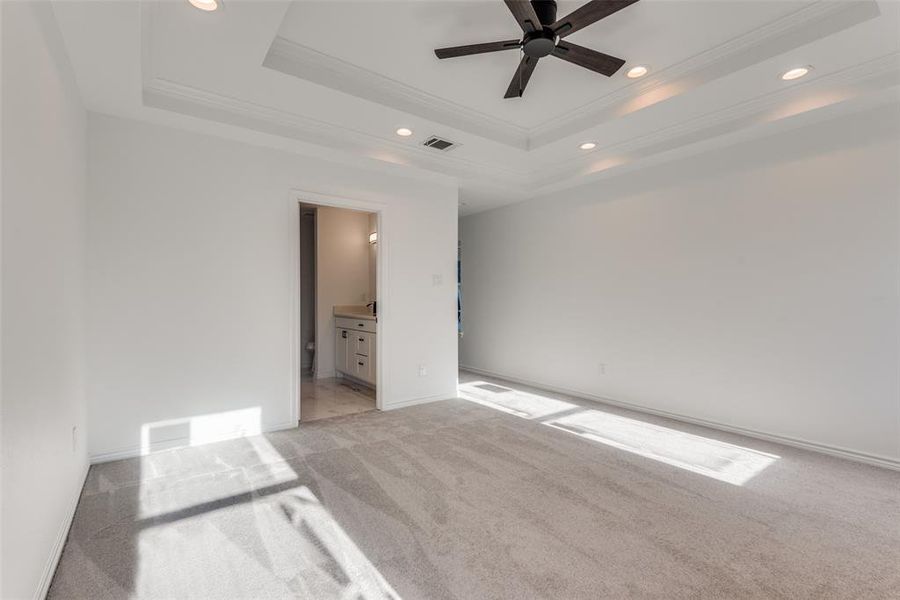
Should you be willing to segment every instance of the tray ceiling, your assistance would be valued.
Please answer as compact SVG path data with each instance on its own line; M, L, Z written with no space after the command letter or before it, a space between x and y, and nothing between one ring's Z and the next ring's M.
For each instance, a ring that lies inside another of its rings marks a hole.
M439 61L433 54L434 48L518 38L522 32L501 0L484 0L476 2L453 1L387 2L358 1L296 2L289 8L278 32L279 38L381 76L426 94L529 130L635 82L624 76L630 66L645 64L656 72L802 8L808 1L761 2L757 0L723 0L699 2L646 0L628 7L568 37L568 41L625 59L627 64L611 79L549 56L540 61L523 98L507 99L502 98L521 57L516 50ZM579 7L583 2L559 2L558 13L561 17Z
M345 161L405 172L417 177L456 178L466 213L525 199L657 161L742 139L896 98L900 84L900 3L874 0L643 0L571 36L571 41L651 68L649 76L631 81L621 73L609 79L550 57L543 59L522 99L502 99L515 67L517 51L443 60L434 58L433 48L517 37L518 28L502 1L404 0L339 1L226 0L222 10L203 14L185 0L104 2L61 0L53 5L86 104L91 110L187 127ZM815 65L811 75L794 83L781 81L778 74L798 64ZM421 145L432 134L458 143L450 152L437 152ZM580 6L581 2L560 2L560 16ZM402 139L393 133L399 126L413 129L414 135ZM590 153L578 149L584 140L597 143Z

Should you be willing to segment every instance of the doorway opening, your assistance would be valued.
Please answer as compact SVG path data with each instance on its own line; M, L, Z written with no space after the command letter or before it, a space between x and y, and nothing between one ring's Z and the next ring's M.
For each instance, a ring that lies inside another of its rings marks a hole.
M377 409L378 371L378 243L379 213L315 203L299 202L299 281L299 419L301 423L373 410Z

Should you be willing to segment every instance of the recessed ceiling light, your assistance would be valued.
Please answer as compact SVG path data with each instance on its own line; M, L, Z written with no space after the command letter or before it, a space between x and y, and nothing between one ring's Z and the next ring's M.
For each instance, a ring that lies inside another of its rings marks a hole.
M214 11L219 8L219 4L218 0L189 0L190 4L199 9L205 11L209 12Z
M591 150L595 148L596 147L596 143L592 142L586 142L584 143L583 143L579 146L581 150Z
M629 78L634 79L642 77L649 72L649 67L642 65L637 66L633 67L627 71L626 76Z
M802 66L800 67L793 68L785 72L781 75L781 79L787 81L795 80L800 78L808 74L813 67L807 66Z
M406 128L400 128L396 130L396 134L400 136L406 137L411 136L413 132L410 129Z

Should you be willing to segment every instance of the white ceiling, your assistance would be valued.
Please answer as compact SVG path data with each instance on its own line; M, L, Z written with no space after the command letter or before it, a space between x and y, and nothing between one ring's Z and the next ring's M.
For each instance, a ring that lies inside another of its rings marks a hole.
M541 61L522 99L502 99L519 57L515 51L444 60L435 59L433 48L515 38L519 29L501 0L305 1L225 0L224 10L203 14L183 0L160 2L84 2L68 0L53 4L86 104L92 110L177 125L402 172L419 177L455 177L460 183L463 214L525 199L653 162L724 144L896 98L900 79L900 4L894 1L643 0L569 37L570 41L626 59L626 68L610 79L549 56ZM434 133L461 144L446 154L422 147L421 140ZM811 75L793 83L782 82L777 75L798 63L816 66ZM624 77L624 70L635 64L650 64L651 74L635 82ZM402 125L415 130L411 138L399 138L392 132ZM579 142L593 140L599 146L589 153L578 150ZM560 16L582 3L560 1Z
M801 1L763 2L756 0L718 0L714 2L658 1L641 1L569 36L568 41L625 59L628 64L611 79L552 57L540 62L522 99L502 98L521 58L518 50L441 60L433 55L434 48L521 38L521 30L501 0L475 2L296 2L288 11L278 33L280 37L489 116L526 128L533 128L633 82L623 75L631 65L645 64L662 69L803 7ZM581 6L581 2L559 2L558 13L560 17ZM323 23L336 25L322 28Z

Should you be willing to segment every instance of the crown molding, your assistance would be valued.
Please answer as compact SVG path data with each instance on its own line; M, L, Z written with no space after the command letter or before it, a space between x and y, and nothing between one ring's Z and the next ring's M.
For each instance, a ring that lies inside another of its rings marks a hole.
M527 150L534 150L607 121L625 116L734 72L881 15L876 0L837 2L830 0L816 0L790 14L745 33L566 113L531 128L525 128L447 100L299 44L277 35L263 63L265 67L427 119L500 143Z
M315 50L282 37L276 36L263 62L263 66L308 81L395 109L404 111L435 122L524 150L528 149L528 133L526 129L512 123L483 113Z
M529 130L529 149L534 149L559 140L614 118L622 117L719 78L879 16L880 12L875 0L840 2L829 0L818 0L801 9L689 58L624 88L617 90L562 116L547 121ZM653 101L640 102L643 97Z
M362 156L382 164L404 165L498 190L504 197L526 199L558 189L576 186L631 166L666 159L676 150L708 144L724 144L736 134L758 132L762 123L771 126L792 114L774 114L796 96L838 91L845 96L832 98L833 104L898 85L900 81L900 55L892 54L834 73L823 75L665 128L550 165L542 161L537 168L510 168L465 158L464 154L438 152L337 124L179 83L160 76L154 68L149 40L154 18L146 1L141 10L143 105L332 149L349 160ZM268 50L263 66L301 77L288 69L299 64L301 71L331 81L334 86L356 87L353 95L415 114L425 110L424 118L513 147L535 149L556 138L567 137L567 127L580 131L621 115L624 107L671 84L681 85L680 93L879 15L875 0L844 2L818 0L784 17L666 69L529 131L523 128L433 96L278 37ZM541 132L552 125L553 132Z
M900 86L900 53L892 53L875 59L798 84L753 98L647 134L593 150L577 160L560 161L538 173L532 183L539 193L567 186L565 182L576 181L582 177L693 144L706 141L765 123L771 123L813 110ZM775 113L795 98L821 98L821 104L808 103L791 112Z
M776 121L831 104L838 104L850 99L900 86L900 54L892 53L855 66L747 100L650 133L597 149L575 160L567 159L536 171L520 171L501 168L447 154L434 155L432 150L403 144L344 127L158 78L148 82L144 89L144 104L151 106L290 138L397 164L405 164L494 186L520 198L525 198L581 184L587 177L679 149ZM773 112L795 98L822 97L828 99L824 105L808 105L793 113L778 114Z
M507 187L528 178L526 172L502 167L464 158L457 154L440 153L422 146L402 143L343 126L190 86L162 78L155 78L144 83L143 92L144 105L298 140L386 162L417 167L461 178L473 178Z

